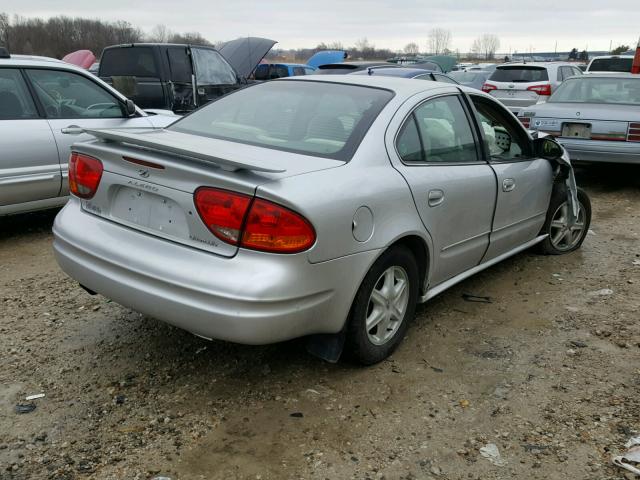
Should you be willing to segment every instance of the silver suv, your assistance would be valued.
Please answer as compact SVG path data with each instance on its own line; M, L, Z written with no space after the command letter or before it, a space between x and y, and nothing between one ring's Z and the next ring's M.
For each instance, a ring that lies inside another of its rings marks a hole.
M500 101L516 115L524 108L539 103L545 103L549 97L564 80L572 76L582 75L582 71L576 66L569 63L549 62L547 63L512 63L498 66L483 86L482 90Z

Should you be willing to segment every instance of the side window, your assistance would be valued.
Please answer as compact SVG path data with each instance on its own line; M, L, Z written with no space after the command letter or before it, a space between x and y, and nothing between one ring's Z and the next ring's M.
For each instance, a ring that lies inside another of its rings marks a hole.
M44 69L35 69L27 71L35 90L36 94L43 105L49 118L62 118L66 119L87 118L119 118L123 117L122 105L117 98L91 80L79 74L67 71Z
M409 163L414 162L420 162L424 161L422 145L413 112L402 127L396 141L396 147L399 155L402 160Z
M261 81L270 79L269 78L269 74L270 66L269 64L259 64L255 70L254 76L255 80L261 80Z
M315 69L313 68L308 67L304 67L304 68L306 75L310 75L315 74Z
M178 83L187 83L191 84L192 80L192 68L190 60L186 50L186 48L172 47L167 49L167 53L171 74L171 81Z
M452 95L429 100L417 107L402 127L396 141L396 148L402 160L406 162L423 162L466 163L478 161L476 145L470 124L459 97Z
M514 120L510 118L507 112L501 107L478 97L472 96L472 100L478 113L478 119L484 134L486 146L492 161L513 161L528 158L528 146L525 132L522 129Z
M422 80L433 81L433 79L432 74L428 73L429 74L424 74L414 77L414 79L418 79Z
M583 71L576 67L571 67L572 73L575 76L583 75Z
M272 78L284 78L289 76L289 71L287 66L283 65L276 65L273 72L272 73Z
M30 94L19 70L15 69L0 69L0 119L27 119L38 118L37 112Z
M302 67L293 67L293 76L298 76L305 75L305 69Z
M423 148L425 162L446 162L465 163L478 161L475 139L465 111L458 96L452 95L437 98L424 103L415 110L414 114Z

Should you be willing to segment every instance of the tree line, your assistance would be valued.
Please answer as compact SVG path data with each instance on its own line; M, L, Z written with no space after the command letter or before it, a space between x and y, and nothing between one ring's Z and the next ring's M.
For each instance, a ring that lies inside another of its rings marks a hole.
M6 47L11 53L40 55L57 58L61 58L73 51L87 49L99 56L104 48L110 45L145 41L202 44L212 44L199 33L179 33L173 32L163 25L158 25L148 34L126 21L109 22L95 19L77 18L62 16L45 19L16 16L12 17L5 13L0 13L0 46Z

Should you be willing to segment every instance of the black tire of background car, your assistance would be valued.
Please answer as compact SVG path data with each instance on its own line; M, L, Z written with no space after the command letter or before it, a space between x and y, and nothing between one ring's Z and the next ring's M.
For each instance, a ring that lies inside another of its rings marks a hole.
M552 245L550 235L543 241L538 244L538 249L539 253L547 255L559 255L569 253L580 248L589 230L591 219L591 205L589 197L584 190L578 187L577 194L578 200L585 212L585 227L582 232L580 239L576 245L569 250L558 250ZM567 187L562 183L556 183L551 198L550 203L545 222L541 230L541 234L549 234L552 218L558 207L567 201Z
M345 353L354 361L364 365L373 365L387 358L398 346L404 338L408 325L414 316L417 302L419 274L415 258L408 248L401 246L396 246L386 251L373 265L365 277L356 295L349 314L347 329L347 335L345 347ZM365 324L368 305L371 293L381 274L392 266L400 266L405 270L409 278L409 302L402 322L395 334L388 342L382 345L375 345L369 340Z

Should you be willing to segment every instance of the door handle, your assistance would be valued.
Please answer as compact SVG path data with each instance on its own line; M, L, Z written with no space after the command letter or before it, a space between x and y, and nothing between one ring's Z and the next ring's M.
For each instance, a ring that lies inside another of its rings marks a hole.
M502 184L502 188L503 192L510 192L514 190L516 186L516 181L512 178L507 178L503 180Z
M80 135L84 133L85 131L83 128L76 125L71 125L69 126L61 129L61 133L63 134L72 135Z
M433 189L435 190L430 190L428 193L428 204L430 207L434 207L440 205L444 200L444 191L439 189Z

